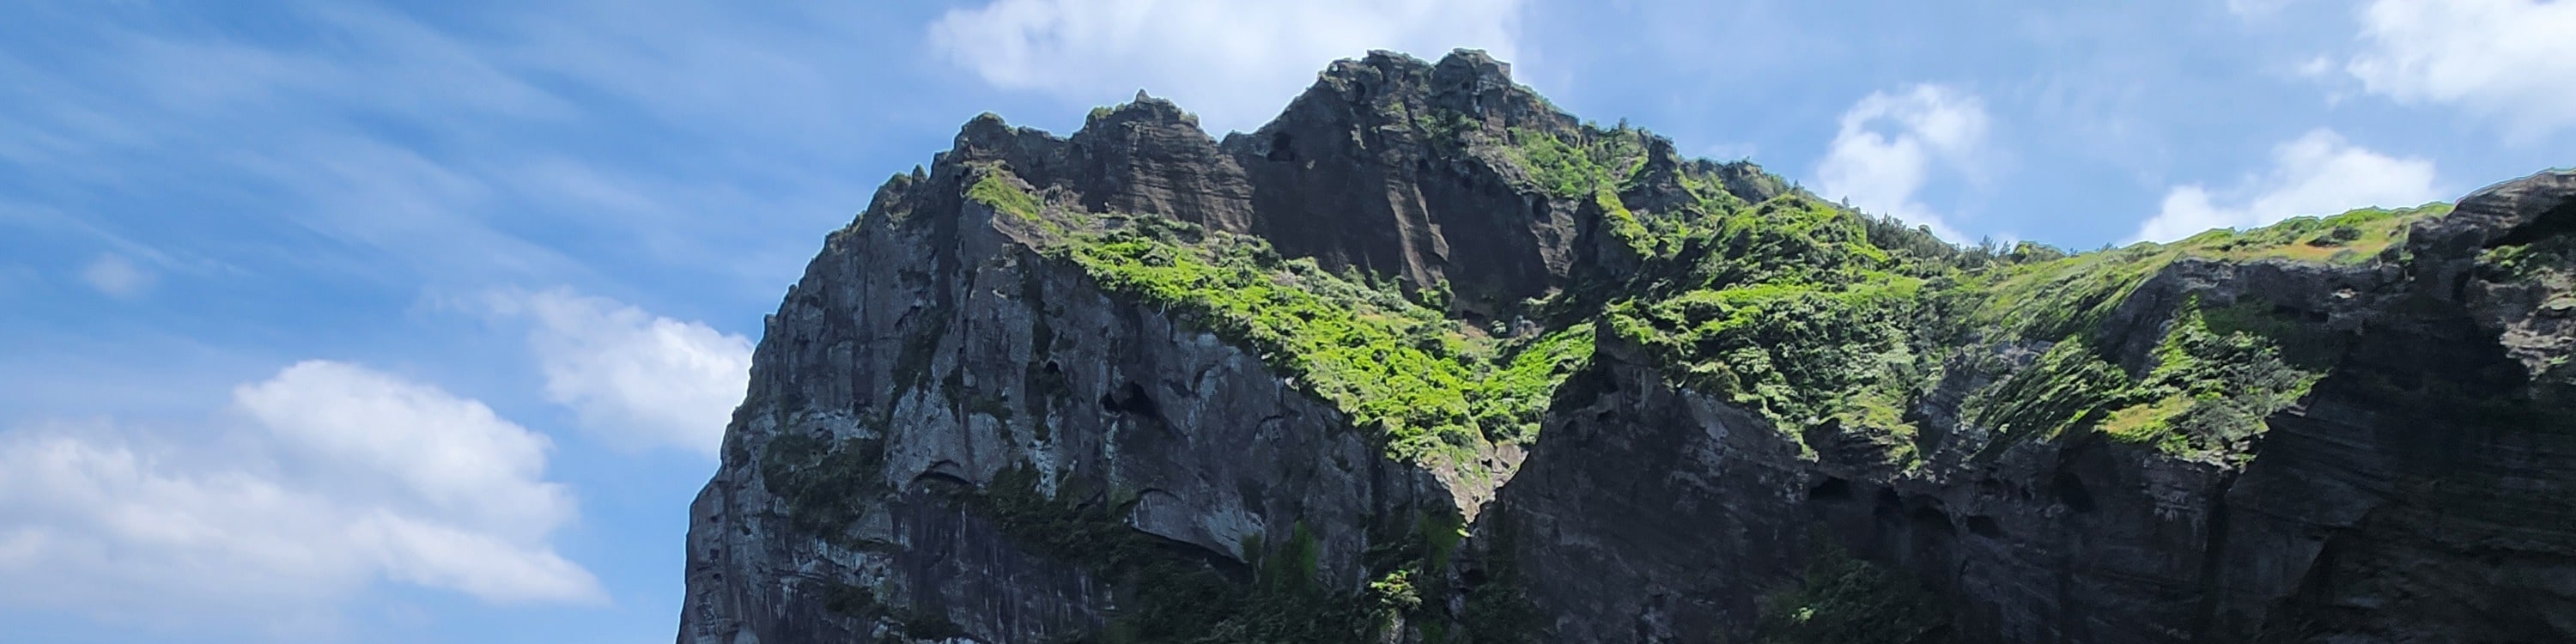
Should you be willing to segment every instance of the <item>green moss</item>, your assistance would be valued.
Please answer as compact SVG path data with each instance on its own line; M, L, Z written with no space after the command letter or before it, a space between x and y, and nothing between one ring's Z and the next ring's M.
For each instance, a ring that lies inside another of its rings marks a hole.
M2481 265L2493 274L2508 279L2526 279L2548 272L2564 273L2571 267L2576 267L2576 236L2550 236L2530 243L2499 246L2482 252Z
M2179 311L2155 351L2158 363L2135 389L2122 395L2128 401L2155 401L2145 414L2161 425L2162 434L2132 430L2127 435L2112 433L2115 438L2151 440L2168 451L2182 453L2237 452L2236 447L2265 429L2265 418L2297 401L2322 374L2293 366L2281 356L2280 344L2272 338L2244 327L2215 327L2196 303ZM2177 397L2189 398L2190 404L2160 417L2155 410L2171 410ZM2220 319L2245 319L2250 315L2238 312Z
M1507 134L1508 153L1530 176L1541 190L1560 199L1571 201L1590 198L1604 189L1616 194L1619 181L1642 162L1642 147L1632 131L1622 131L1606 136L1577 137L1573 142L1547 132L1513 127Z
M1509 345L1504 349L1507 356L1501 366L1478 381L1471 402L1471 411L1477 424L1494 441L1500 443L1528 443L1536 438L1543 413L1551 397L1567 376L1579 369L1590 359L1595 345L1592 325L1583 325Z
M2172 430L2172 419L2191 407L2195 398L2180 394L2176 394L2151 403L2133 405L2113 412L2100 424L2100 431L2114 439L2126 442L2163 444L2175 434Z
M2435 203L2397 210L2375 208L2361 209L2325 217L2295 217L2264 227L2240 232L2224 230L2207 232L2173 244L2181 252L2196 256L2235 260L2282 259L2320 263L2357 264L2378 256L2383 250L2402 241L2408 225L2417 220L2446 215L2452 207L2446 203Z
M2028 264L2010 265L1958 282L1963 296L1981 301L1965 320L1970 327L1995 331L2002 335L2051 341L2079 335L2089 338L2093 329L2143 282L2172 262L2176 254L2159 247L2143 245Z
M2038 357L2034 363L2014 373L1995 386L1979 392L1962 404L1962 414L1974 423L2015 438L2053 438L2069 430L2097 423L2106 407L2122 406L2133 383L2126 373L2098 357L2090 348L2079 342L2060 342Z
M1810 428L1856 434L1885 447L1887 459L1914 462L1916 430L1903 412L1933 379L1935 359L1947 353L1947 338L1934 337L1951 299L1932 292L1935 278L1950 284L1952 268L1912 254L1895 254L1872 243L1870 219L1795 193L1730 211L1687 220L1662 244L1673 252L1649 261L1625 292L1634 294L1604 306L1604 329L1643 354L1678 382L1764 414L1793 435Z
M999 212L1029 223L1037 223L1042 221L1041 213L1043 205L1037 198L1018 186L1019 181L1006 170L996 165L982 168L977 179L967 189L966 196Z
M1631 250L1641 257L1656 255L1661 249L1654 234L1636 214L1626 207L1608 182L1602 182L1593 195L1594 202L1603 212L1610 225L1611 234L1629 246Z
M2235 261L2282 260L2327 263L2358 263L2375 257L2401 239L2408 223L2449 213L2450 205L2437 203L2403 210L2361 209L2325 218L2299 217L2250 231L2214 230L2171 244L2142 243L2122 248L2034 262L2009 265L1962 279L1957 292L1980 303L1966 321L1969 326L2000 331L2011 336L2051 341L2072 336L2089 337L2101 320L2149 277L2185 256Z
M1349 413L1357 425L1374 430L1392 456L1422 462L1437 453L1469 453L1494 440L1524 440L1546 398L1529 392L1557 377L1554 360L1576 352L1557 343L1548 347L1550 362L1516 371L1497 359L1500 343L1474 334L1444 313L1409 300L1392 288L1322 271L1311 261L1283 260L1262 241L1155 218L1116 218L1120 226L1087 235L1055 251L1081 265L1107 290L1160 304L1249 349L1307 389ZM1499 400L1470 403L1471 395L1489 391L1509 394Z
M1908 295L1919 283L1898 278L1841 289L1796 283L1768 283L1720 289L1699 289L1656 302L1624 302L1611 308L1608 319L1618 334L1664 360L1685 383L1765 413L1786 426L1804 426L1852 410L1846 402L1879 384L1890 362L1912 362L1902 326L1912 309Z
M2031 365L1970 399L1962 408L1971 421L2016 438L2053 438L2075 430L2097 429L2114 440L2153 445L2171 454L2212 456L2239 453L2244 442L2265 430L2265 418L2295 403L2321 375L2326 362L2340 352L2341 339L2313 328L2244 307L2204 309L2195 301L2178 309L2153 352L2156 363L2135 380L2082 342L2060 342ZM2304 356L2306 368L2285 356L2284 346Z
M1650 266L1646 296L1610 304L1605 320L1625 342L1641 347L1673 376L1687 384L1765 413L1785 427L1804 427L1831 419L1892 434L1912 435L1900 412L1924 370L1918 363L1922 322L1937 312L1934 301L1924 296L1927 280L1908 273L1904 262L1869 243L1863 219L1794 194L1717 218L1707 230L1682 240L1670 263Z

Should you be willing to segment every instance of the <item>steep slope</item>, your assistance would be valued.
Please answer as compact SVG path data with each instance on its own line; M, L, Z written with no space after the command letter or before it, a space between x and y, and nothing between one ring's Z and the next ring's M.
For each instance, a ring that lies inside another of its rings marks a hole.
M1333 64L1269 126L1216 140L1173 104L1149 98L1095 111L1080 131L1061 138L978 116L930 166L891 178L851 226L834 233L768 325L718 473L693 506L681 643L847 641L2012 641L2539 641L2576 636L2576 477L2567 356L2576 345L2576 174L2544 174L2445 205L2294 220L2266 229L2070 256L2042 246L1966 249L1820 201L1753 165L1688 161L1644 131L1586 125L1511 82L1504 64L1464 50L1433 64L1387 52Z
M1968 323L1955 339L1926 341L1815 329L1870 318L1827 305L1799 313L1807 327L1784 333L1750 352L1661 347L1672 335L1648 330L1607 336L1592 365L1560 393L1537 448L1477 531L1498 537L1554 638L1577 641L1703 641L1763 629L1782 642L1906 642L2568 641L2576 629L2576 418L2569 375L2567 222L2576 220L2576 174L2555 171L2467 196L2456 210L2374 211L1991 270L1950 287L1966 301L1927 296L1912 304ZM1804 344L1865 349L1832 360L1884 359L1897 391L1843 383L1870 371L1818 376L1797 367ZM1785 371L1788 394L1777 397L1733 383ZM1896 576L1843 562L1847 552L1902 573ZM1821 410L1799 423L1778 410ZM1803 408L1798 399L1819 390L1832 395ZM1911 580L1929 592L1889 589Z

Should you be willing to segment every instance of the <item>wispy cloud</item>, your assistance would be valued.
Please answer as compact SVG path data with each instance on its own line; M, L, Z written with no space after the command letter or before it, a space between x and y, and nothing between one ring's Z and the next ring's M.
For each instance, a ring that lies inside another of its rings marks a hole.
M2439 199L2434 163L2426 159L2393 157L2352 144L2332 130L2320 128L2275 147L2270 170L2260 175L2247 177L2235 187L2215 193L2199 184L2176 186L2165 195L2159 213L2142 225L2132 240L2170 242L2211 229L2257 227L2300 215L2329 215L2356 208L2413 206Z
M1331 60L1356 56L1376 48L1434 54L1461 47L1486 49L1505 60L1516 58L1521 0L1317 0L1305 2L1122 0L995 0L980 7L951 10L929 26L929 42L936 52L998 87L1044 91L1073 101L1114 102L1141 87L1202 115L1211 130L1250 129L1271 117Z
M1937 168L1968 178L1982 177L1981 158L1990 125L1983 104L1977 97L1946 86L1916 85L1898 93L1873 92L1842 114L1839 130L1817 170L1820 192L1828 198L1845 198L1865 212L1895 216L1930 228L1940 237L1956 242L1965 238L1930 207L1920 202L1919 195Z
M721 333L703 324L656 316L624 303L558 289L540 292L495 292L486 299L491 309L502 316L529 320L528 343L545 376L547 398L576 411L581 427L610 443L630 449L655 446L675 447L711 456L717 452L728 418L747 388L752 343L744 336Z
M2371 93L2384 95L2401 102L2446 104L2501 121L2516 138L2531 138L2576 125L2576 85L2566 79L2576 78L2576 2L2527 0L2373 0L2361 11L2361 48L2344 68Z
M155 277L152 273L138 267L122 256L114 253L100 254L79 271L81 280L103 294L122 299L137 297L150 287Z
M68 611L107 619L163 625L226 623L265 629L299 629L330 622L338 604L379 578L457 591L491 602L603 602L607 596L588 571L555 553L546 539L577 513L568 490L544 479L550 440L499 417L482 403L353 364L310 360L234 390L229 413L206 421L207 427L163 430L117 426L108 422L37 424L0 433L0 604Z
M2230 12L2242 18L2266 18L2281 11L2298 0L2226 0L2225 5Z
M191 212L177 228L227 234L224 261L293 273L341 274L382 283L593 280L602 263L707 266L714 257L785 257L809 250L813 236L863 203L869 188L820 164L867 140L848 111L869 100L863 81L828 72L841 61L816 56L836 49L857 60L861 10L824 4L739 10L709 3L665 2L648 11L617 2L521 7L478 18L479 29L462 30L379 7L303 3L276 20L309 32L313 38L265 39L223 29L107 17L63 21L87 29L77 54L40 68L0 56L0 79L13 87L0 118L25 127L0 128L0 167L16 165L49 205L85 204L83 217L109 233L161 245L163 210L184 203ZM579 167L589 185L613 185L631 193L617 201L565 200L565 167ZM793 275L792 268L713 263L765 293ZM762 155L668 154L656 149L676 144L695 150L763 149ZM578 253L613 244L629 253Z

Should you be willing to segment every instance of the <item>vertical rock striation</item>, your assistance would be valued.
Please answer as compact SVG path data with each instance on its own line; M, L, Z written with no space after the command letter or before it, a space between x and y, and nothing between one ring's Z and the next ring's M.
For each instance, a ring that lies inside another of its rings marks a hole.
M1324 641L1413 642L2576 642L2576 245L2576 173L2550 172L2478 191L2451 208L2371 212L2070 257L2049 249L1959 250L1902 225L1833 207L1750 164L1684 160L1659 136L1583 124L1510 80L1504 63L1464 50L1432 63L1384 52L1336 63L1268 126L1215 139L1176 105L1149 97L1098 111L1067 138L976 117L929 166L890 178L855 222L832 235L768 322L717 473L692 506L680 643ZM1281 350L1325 334L1373 366L1440 359L1449 376L1351 370ZM1282 290L1327 290L1359 307L1346 318L1265 311ZM1384 389L1458 410L1386 410L1349 392ZM1131 263L1105 268L1093 253L1116 243Z

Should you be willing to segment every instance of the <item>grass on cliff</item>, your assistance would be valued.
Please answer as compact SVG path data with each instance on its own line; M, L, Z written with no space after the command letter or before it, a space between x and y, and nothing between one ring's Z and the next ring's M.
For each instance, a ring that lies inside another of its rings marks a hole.
M1538 130L1515 128L1508 131L1503 148L1506 157L1521 167L1541 191L1558 199L1578 203L1587 201L1600 210L1609 223L1612 234L1623 241L1641 256L1656 254L1655 236L1638 214L1627 208L1618 195L1644 165L1644 132L1623 127L1605 131L1587 128L1571 140Z
M2482 252L2479 269L2486 279L2501 282L2518 282L2540 288L2538 308L2541 315L2576 316L2576 236L2562 234L2522 243L2499 246ZM2564 353L2546 358L2538 382L2562 388L2568 393L2576 393L2576 360Z
M1615 337L1642 350L1676 381L1764 414L1793 434L1815 428L1852 433L1886 447L1891 461L1908 462L1916 429L1904 412L1942 372L1944 359L2001 342L2053 345L2036 363L1972 395L1967 419L2011 436L2050 437L2085 428L2186 456L2234 451L2263 428L2262 418L2294 403L2327 367L2341 340L2307 321L2281 317L2263 306L2184 307L2162 322L2153 365L2136 377L2112 364L2100 325L2147 280L2182 258L2356 264L2384 255L2412 221L2447 213L2445 203L2399 210L2365 209L2323 218L2303 217L2248 231L2215 230L2172 244L2146 244L2072 255L2032 244L1962 250L1796 193L1744 208L1707 215L1658 244L1675 252L1651 260L1602 317Z
M1377 430L1391 455L1418 462L1435 453L1467 453L1489 443L1528 441L1553 387L1589 356L1591 345L1581 330L1517 340L1492 339L1385 286L1323 270L1310 259L1283 259L1263 241L1155 217L1108 217L1102 228L1058 249L1110 290L1162 305L1253 351L1297 385L1340 407L1360 426Z
M1649 283L1638 297L1612 303L1603 316L1609 331L1626 344L1637 347L1681 383L1763 414L1789 431L1827 424L1884 437L1893 449L1914 433L1901 412L1924 377L1921 322L1936 313L1925 293L1927 281L1903 258L1871 244L1863 218L1795 194L1722 215L1674 243L1677 253L1644 269Z
M2344 339L2313 322L2287 318L2256 302L2216 308L2191 302L2164 319L2148 371L2136 377L2112 364L2101 324L2147 280L2173 263L2188 258L2230 261L2284 261L2351 265L2386 256L2412 222L2449 213L2450 205L2437 203L2407 209L2362 209L2327 217L2298 217L2253 230L2213 230L2170 244L2146 243L2041 262L2005 266L1963 277L1951 290L1951 298L1975 302L1962 325L1994 339L2057 343L2034 364L1973 397L1964 411L1970 420L2012 436L2055 437L2073 430L2095 429L2116 440L2153 445L2170 454L2206 457L2238 453L2247 440L2264 430L2264 418L2294 403L2326 371Z
M1997 330L2013 336L2052 341L2089 332L2139 285L2178 259L2189 258L2235 261L2281 260L2331 264L2366 263L2400 241L2408 223L2449 213L2450 204L2435 203L2408 209L2361 209L2327 217L2294 217L2269 226L2243 231L2223 229L2209 231L2169 244L2146 243L2065 257L2051 261L2001 266L1961 280L1960 295L1981 301L1966 321L1974 327Z
M2155 360L2143 377L2133 378L2083 342L2070 339L2056 344L2033 364L1972 397L1963 407L1964 416L2006 435L2046 439L2079 430L2097 430L2114 440L2152 445L2167 453L2211 459L2240 454L2248 440L2263 431L2266 417L2295 403L2325 372L2340 340L2334 334L2253 306L2205 308L2196 302L2186 304L2171 318L2152 355Z
M2222 449L2260 430L2260 417L2291 403L2320 369L2289 364L2315 347L2290 346L2296 321L2260 334L2214 327L2206 313L2257 321L2265 314L2194 309L2167 321L2151 373L2133 375L2110 364L2100 326L2145 281L2183 258L2351 264L2389 255L2411 221L2447 213L2447 204L2296 218L2249 231L2217 230L2176 242L2071 254L2035 244L1962 248L1942 243L1925 231L1828 204L1796 189L1758 204L1745 204L1707 164L1684 164L1676 179L1691 199L1672 212L1635 212L1620 201L1647 165L1643 131L1585 128L1568 136L1514 128L1499 140L1505 158L1521 166L1535 190L1560 199L1591 200L1643 263L1631 276L1559 300L1576 303L1571 326L1542 336L1507 340L1490 337L1438 311L1438 284L1413 295L1359 273L1334 274L1305 259L1283 258L1261 241L1149 216L1096 215L1053 251L1080 264L1107 289L1179 311L1242 346L1377 434L1391 455L1418 463L1442 453L1459 462L1489 444L1530 440L1557 384L1590 357L1593 320L1616 341L1639 349L1675 380L1763 414L1794 435L1817 428L1857 433L1908 462L1917 430L1907 412L1956 355L2005 342L2057 346L2034 365L1972 395L1969 419L2020 436L2048 436L2097 427L2117 438L2188 452ZM998 169L989 169L968 189L970 197L1017 217L1043 220L1036 199ZM1470 127L1434 117L1426 128Z

